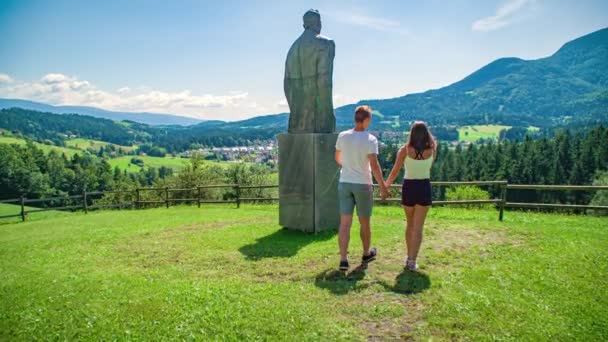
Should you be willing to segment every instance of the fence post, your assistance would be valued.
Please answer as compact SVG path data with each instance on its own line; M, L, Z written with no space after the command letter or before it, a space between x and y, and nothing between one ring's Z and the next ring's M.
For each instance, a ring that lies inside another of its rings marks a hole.
M84 189L83 194L83 206L85 214L89 213L88 212L87 195L86 189Z
M499 221L503 221L504 214L504 210L506 203L506 199L507 187L508 183L504 184L503 184L501 192L501 198L499 216Z
M237 208L240 208L241 198L241 191L239 183L238 185L237 183L235 187L236 191L236 200Z
M141 208L140 197L140 189L138 188L136 188L136 208L139 209Z
M199 186L197 186L197 198L198 208L202 207L201 206L201 187Z
M23 223L26 219L25 204L25 196L22 195L21 198L21 213L22 221Z
M165 187L165 196L166 208L169 208L169 188L167 187Z

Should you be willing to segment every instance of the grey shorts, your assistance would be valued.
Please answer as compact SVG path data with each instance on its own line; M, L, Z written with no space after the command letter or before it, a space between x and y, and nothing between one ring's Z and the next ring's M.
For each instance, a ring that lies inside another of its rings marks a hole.
M357 209L357 215L360 217L371 217L373 205L373 186L366 184L344 183L339 183L338 188L338 192L340 212L343 215L353 215L355 205Z

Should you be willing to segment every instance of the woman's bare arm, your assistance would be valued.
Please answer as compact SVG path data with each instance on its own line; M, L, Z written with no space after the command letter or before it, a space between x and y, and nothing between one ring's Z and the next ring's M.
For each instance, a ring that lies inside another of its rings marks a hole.
M394 165L385 183L387 187L391 187L390 186L394 180L398 175L400 171L408 152L407 151L407 147L403 146L399 151Z

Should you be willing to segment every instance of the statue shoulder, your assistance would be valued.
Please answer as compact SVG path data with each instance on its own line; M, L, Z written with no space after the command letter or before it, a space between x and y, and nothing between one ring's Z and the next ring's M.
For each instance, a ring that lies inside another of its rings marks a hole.
M335 47L334 39L333 41L331 38L321 35L317 35L317 41L321 44L328 46Z
M318 36L317 37L317 44L318 48L322 51L327 51L332 56L335 52L335 45L334 41L330 38L320 35Z

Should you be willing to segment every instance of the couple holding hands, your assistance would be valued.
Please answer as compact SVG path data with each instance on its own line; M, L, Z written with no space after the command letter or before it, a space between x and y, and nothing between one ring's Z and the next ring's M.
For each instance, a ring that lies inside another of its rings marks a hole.
M400 149L391 172L385 182L378 159L378 140L367 131L372 118L370 106L358 106L355 111L354 118L355 124L354 128L340 133L337 140L335 158L341 169L338 190L339 196L340 218L339 238L340 260L339 269L346 272L349 268L348 249L354 209L356 208L360 226L360 235L363 246L362 262L367 263L375 259L377 255L376 247L371 247L371 229L370 224L373 205L373 185L372 176L376 179L383 199L389 197L389 188L404 166L405 174L402 186L401 201L406 217L405 237L407 249L407 257L403 268L414 272L417 267L416 262L422 239L422 232L425 219L432 202L430 176L430 170L437 153L437 143L424 122L418 121L413 123L406 143Z

